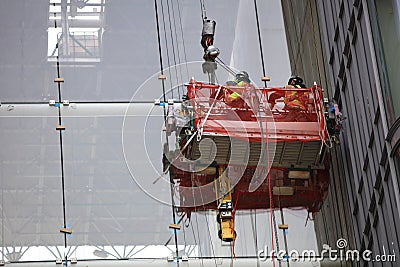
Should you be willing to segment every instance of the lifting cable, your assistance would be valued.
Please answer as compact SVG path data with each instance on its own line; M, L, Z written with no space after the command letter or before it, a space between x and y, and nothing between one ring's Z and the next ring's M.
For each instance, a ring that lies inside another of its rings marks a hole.
M289 262L290 261L289 258L288 248L287 237L287 229L282 228L283 236L284 240L285 250L287 258L287 267L290 267ZM279 206L281 217L281 224L284 225L285 225L284 216L283 210L281 206L280 197L279 199Z
M206 223L207 227L210 244L211 250L215 265L216 266L218 265L216 259L214 248L212 241L211 236L209 225L209 220L208 222L207 214L205 214ZM197 230L199 239L200 241L200 236L199 225L197 215L197 209L195 209L196 215L196 220ZM200 189L201 202L202 202L203 211L206 211L204 204L203 193L202 195L202 190ZM192 171L191 175L191 179L192 187L193 187L195 181L194 178L194 174ZM192 188L192 194L194 202L195 202L195 198L194 191ZM197 178L197 182L196 185L200 185L200 182ZM200 253L201 255L202 253L201 246L200 244L200 250L199 248ZM196 203L194 203L195 208L196 207ZM202 254L200 258L203 258ZM204 265L203 261L202 259L202 264Z
M174 0L171 0L172 13L174 26L176 48L178 60L179 68L181 83L176 86L178 86L179 100L184 94L185 89L182 85L183 80L182 67L181 52L180 54L181 49L179 47L179 40L177 30L177 25L175 11L176 13L177 11L179 20L181 32L183 50L187 75L187 80L190 80L189 76L186 55L186 50L184 45L184 41L183 30L180 11L180 5L178 0L177 0L176 9L174 6ZM180 87L182 91L182 94L180 94ZM177 77L177 82L178 80L178 75Z
M261 61L262 66L263 76L264 78L266 75L266 71L264 59L262 44L261 34L260 29L259 18L258 13L257 0L254 0L255 13L256 19L257 28L259 45ZM264 86L267 87L267 83L268 82L264 81Z
M158 13L157 0L154 0L154 4L156 20L157 33L158 45L159 54L160 66L160 71L162 75L163 73L162 54L160 38L160 31L159 26ZM174 185L173 180L171 174L170 176L170 180L171 202L171 206L172 210L173 222L175 225L176 221L175 206L174 199L173 194L174 196L173 187ZM177 266L179 267L179 255L178 244L177 229L174 228L174 234L175 244L176 254ZM165 104L165 87L164 80L162 80L163 99ZM164 121L166 118L166 114L165 105L163 109L164 111ZM168 147L168 138L166 138L167 145Z
M231 67L226 64L218 57L216 59L217 63L221 64L219 65L221 66L231 74L234 76L236 75L236 73Z
M313 11L311 4L311 1L309 0L309 4L311 15L312 24L313 34L313 39L314 47L315 51L317 51L316 38L316 32L314 24ZM320 42L319 41L320 45L321 56L323 63L322 65L324 70L323 74L326 76L325 65L323 54L322 42L321 38L321 34L318 34ZM319 84L322 84L322 80L320 62L318 57L318 53L315 53L317 62L319 79L320 79ZM319 28L319 23L318 12L316 12L317 21L316 21L318 25L318 30ZM325 91L329 99L330 99L330 94L329 90L327 90ZM325 76L325 80L327 83L327 80Z
M166 0L168 17L170 35L172 48L173 60L175 71L176 80L177 84L178 92L178 100L182 99L181 98L179 82L178 77L177 63L175 49L175 44L173 36L172 24L171 20L170 1L171 0ZM175 35L177 36L175 22L175 15L173 5L172 7L172 14L174 22ZM178 53L178 59L179 57L179 51ZM170 89L173 90L173 88ZM182 73L181 76L182 78ZM172 81L172 76L171 79Z
M164 11L164 7L163 2L165 1L160 1L161 3L161 10L163 26L164 35L166 52L167 59L168 71L170 79L169 79L171 91L171 97L174 98L174 93L172 89L173 88L172 81L171 66L170 62L169 49L168 42L165 19ZM159 37L159 42L161 42L160 38ZM159 51L161 51L160 49L159 47ZM161 52L160 55L162 55ZM158 10L157 11L158 13ZM157 22L158 24L158 21Z
M182 42L184 57L186 69L187 75L187 80L191 79L190 78L188 67L187 57L186 50L184 35L183 30L182 22L182 18L180 6L180 0L176 0L178 9L179 21L181 33ZM178 50L179 52L179 49Z
M279 252L279 240L277 235L276 222L275 215L273 207L272 192L271 188L270 163L269 148L268 131L265 135L266 137L266 143L265 141L266 146L265 150L267 154L267 169L268 173L267 175L269 200L270 218L271 239L272 250L274 250L274 235L277 248ZM258 13L257 0L254 0L255 15L256 19L258 37L260 52L263 75L264 76L266 75L262 44L260 28L259 19ZM262 138L264 137L262 121L259 117L261 134ZM272 258L273 266L275 266L274 255ZM279 266L281 266L281 262L279 260ZM265 82L265 88L267 85L266 80ZM266 130L268 130L266 124ZM263 141L262 147L264 143Z
M297 67L298 60L300 55L300 52L301 38L299 38L297 29L296 28L296 23L294 22L293 24L295 28L296 38L297 39L296 54L292 55L294 56L294 68L296 72L298 72ZM301 37L303 36L303 32L306 28L305 26L304 28L305 22L305 21L307 18L306 14L304 13L303 25L302 26L298 25L300 26L299 32ZM292 11L293 9L292 1L289 1L291 9Z
M194 203L193 204L195 208L196 206L196 201L193 188L194 182L194 174L192 171L190 175L191 179L192 189L192 194ZM195 215L195 219L196 223L197 233L199 240L199 244L200 244L200 235L199 226L197 215L197 210L196 207L194 211ZM201 265L204 266L203 258L203 254L201 245L200 245L199 246L200 257L201 259ZM196 243L197 243L193 225L192 221L191 220L191 224L194 238L195 242Z
M253 233L254 243L256 250L256 255L258 255L258 239L257 234L258 236L257 229L257 211L255 208L254 213L254 220L252 214L253 216L252 210L250 210L250 216L252 228ZM257 267L259 267L259 262L257 259Z
M200 0L201 13L202 21L203 21L207 18L206 11L205 7L204 0Z
M62 197L63 219L63 228L64 232L62 232L64 236L64 247L66 252L67 246L67 232L66 207L65 184L64 160L63 141L63 131L60 127L59 134L60 160L61 174ZM58 91L58 124L61 128L62 124L62 118L61 107L62 99L61 88L61 84L64 80L60 77L60 69L59 50L56 59L57 81ZM67 12L67 7L61 4L61 12ZM68 257L68 253L64 254L65 259L64 259L67 264ZM54 26L57 30L57 21L55 18L54 22ZM56 46L57 49L59 49L59 41L58 39ZM54 13L54 17L56 17L56 13ZM61 34L69 34L64 32ZM55 3L52 4L55 6Z
M211 237L211 234L209 226L209 221L207 217L207 214L205 214L205 218L207 227L208 233L211 249L212 255L214 259L215 266L217 267L218 265L216 258L214 247ZM200 188L200 193L203 210L204 211L206 211L204 203L204 200L203 196L202 191ZM200 183L200 182L197 178L197 185L201 184ZM192 177L194 177L194 173L192 173ZM193 186L193 181L192 184ZM194 192L193 193L194 195ZM197 223L198 225L198 222Z
M314 50L317 51L316 38L316 31L314 26L313 9L311 4L311 0L308 0L308 4L309 6L312 26L313 34L313 40ZM315 53L317 64L319 80L319 84L323 83L322 82L321 71L320 64L319 60L318 53ZM323 142L327 147L331 149L333 147L332 140L332 139L328 132L329 145L322 137L321 138L321 140L324 140ZM328 99L330 99L330 95L329 90L325 90L326 96L327 94ZM322 47L322 42L320 38L320 45L322 57L323 60ZM317 23L319 23L318 20L317 18ZM325 129L327 129L326 126L325 124ZM318 17L318 12L317 15ZM324 74L325 76L325 71ZM321 131L320 134L321 135Z
M311 2L312 1L308 0L308 5L309 5L311 21L313 34L313 39L314 51L318 51L317 50L315 35L315 29L314 24L313 13L312 9ZM319 80L319 82L320 84L322 80L321 78L320 63L319 65L318 53L315 53L317 64Z

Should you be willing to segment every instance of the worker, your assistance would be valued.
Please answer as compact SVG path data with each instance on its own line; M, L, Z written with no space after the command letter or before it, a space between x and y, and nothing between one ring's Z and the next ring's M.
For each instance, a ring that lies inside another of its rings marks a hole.
M241 99L241 97L242 97L240 93L229 88L230 86L239 87L243 87L250 83L249 74L245 71L241 71L235 75L235 80L226 82L225 86L222 86L222 88L221 92L217 95L218 90L214 89L212 89L212 91L210 95L210 106L213 100L213 99L220 100L225 99L226 104L230 104L236 101Z
M272 110L275 105L276 99L282 98L283 96L285 105L285 109L292 110L299 110L303 111L306 110L306 103L308 100L308 92L304 92L295 90L281 90L273 92L269 97L268 101ZM288 81L288 85L284 86L285 89L292 88L307 88L305 84L303 84L303 79L296 75L290 77Z
M245 86L250 84L251 82L249 76L249 74L245 71L241 71L235 75L235 80L226 82L227 87L228 86L245 87ZM240 103L238 102L243 102L242 95L238 91L234 91L230 88L226 88L225 93L225 97L226 103L230 105L234 103L239 104L238 107L239 106L243 106L244 103Z
M305 84L303 84L303 79L300 77L296 75L289 77L288 84L289 86L293 86L293 88L307 88Z
M249 76L249 74L245 71L241 71L235 75L235 80L233 81L228 81L226 84L229 86L245 86L245 84L250 84L251 82Z

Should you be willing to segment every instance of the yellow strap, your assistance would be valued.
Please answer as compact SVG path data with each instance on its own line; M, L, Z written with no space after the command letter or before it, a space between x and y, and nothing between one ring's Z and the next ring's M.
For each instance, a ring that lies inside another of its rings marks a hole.
M232 92L234 93L230 94L230 96L232 99L236 99L242 96L238 93L236 92Z

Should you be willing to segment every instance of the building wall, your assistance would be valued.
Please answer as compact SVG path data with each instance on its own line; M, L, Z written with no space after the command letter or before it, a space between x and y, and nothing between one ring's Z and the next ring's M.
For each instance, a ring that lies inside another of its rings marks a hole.
M346 117L340 137L340 144L331 149L330 188L325 202L321 211L315 215L315 228L320 249L324 243L336 249L336 241L340 238L345 238L348 242L348 248L361 250L368 249L372 250L374 255L388 253L394 249L399 258L400 239L399 228L400 223L398 178L399 178L398 158L399 128L400 122L396 118L396 108L392 103L399 103L398 93L391 93L390 85L397 83L398 76L393 74L394 61L389 55L399 47L390 43L396 41L388 39L382 39L379 26L394 29L399 25L387 23L390 18L378 20L377 12L383 16L390 8L386 2L392 1L357 0L351 1L337 0L329 1L307 0L296 1L282 0L283 9L292 73L302 76L309 85L314 81L318 81L325 89L326 97L334 98ZM378 262L353 264L363 266L396 266L396 262L376 263Z

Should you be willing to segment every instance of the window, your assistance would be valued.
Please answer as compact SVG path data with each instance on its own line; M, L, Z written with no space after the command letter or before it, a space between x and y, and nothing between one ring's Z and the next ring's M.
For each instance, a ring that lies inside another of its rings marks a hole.
M398 85L400 82L400 77L398 74L398 63L400 59L400 8L398 0L390 0L386 1L380 0L375 0L377 20L379 26L381 41L384 57L384 61L386 68L382 71L386 72L386 77L388 81L388 85L386 89L388 95L387 97L391 103L392 107L389 109L392 117L397 118L400 116L400 90L398 90Z
M55 61L58 55L61 62L99 62L101 53L101 41L104 30L104 14L105 0L50 0L49 5L48 51L48 61Z

